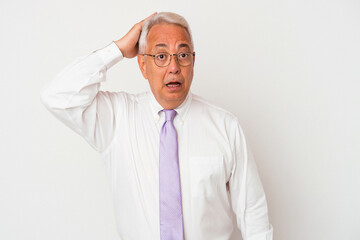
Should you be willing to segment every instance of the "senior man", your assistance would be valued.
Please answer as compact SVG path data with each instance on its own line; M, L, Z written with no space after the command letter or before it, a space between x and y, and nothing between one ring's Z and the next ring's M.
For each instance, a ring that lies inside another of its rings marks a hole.
M184 18L174 13L155 13L137 24L121 39L76 60L66 67L42 92L42 101L53 114L72 129L84 137L87 142L101 154L109 176L114 200L115 214L120 238L124 240L143 240L147 239L176 240L180 239L193 240L228 240L233 232L232 213L236 214L237 225L240 229L244 240L271 240L273 231L268 219L267 203L258 173L243 132L235 116L228 112L207 102L189 91L192 82L195 55L191 32L188 24ZM138 94L131 94L124 92L107 92L99 90L101 82L105 81L107 70L124 58L132 58L136 56L143 76L148 80L151 91Z

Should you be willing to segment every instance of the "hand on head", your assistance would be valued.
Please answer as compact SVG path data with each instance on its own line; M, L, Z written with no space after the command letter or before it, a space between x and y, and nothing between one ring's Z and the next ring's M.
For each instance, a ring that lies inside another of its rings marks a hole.
M157 14L156 12L139 22L134 25L128 33L119 40L115 41L114 41L122 53L123 56L127 58L131 58L135 57L138 53L139 46L138 45L139 38L142 30L143 23L150 18L156 15Z
M165 109L174 109L181 105L185 100L191 85L193 76L194 58L193 46L190 28L186 20L181 16L175 13L166 12L155 13L138 23L123 37L119 40L115 42L125 58L129 58L138 57L138 64L143 76L148 82L152 92L158 103ZM184 56L179 60L179 53L187 54L187 62ZM163 57L169 53L167 62ZM158 62L164 59L164 63Z

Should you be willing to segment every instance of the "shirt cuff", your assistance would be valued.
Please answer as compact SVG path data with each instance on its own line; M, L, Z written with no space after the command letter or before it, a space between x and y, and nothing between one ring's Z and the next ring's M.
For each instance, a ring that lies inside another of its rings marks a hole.
M111 42L110 44L103 48L95 51L96 53L101 59L104 64L107 68L108 69L110 68L124 58L120 50L114 42Z

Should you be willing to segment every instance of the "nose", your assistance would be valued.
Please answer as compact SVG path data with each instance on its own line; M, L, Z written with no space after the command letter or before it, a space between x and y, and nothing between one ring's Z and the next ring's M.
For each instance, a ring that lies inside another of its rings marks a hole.
M171 59L168 67L170 73L177 74L181 72L181 69L179 63L178 63L176 54L172 54L174 55L170 55L172 56L170 57L175 59Z

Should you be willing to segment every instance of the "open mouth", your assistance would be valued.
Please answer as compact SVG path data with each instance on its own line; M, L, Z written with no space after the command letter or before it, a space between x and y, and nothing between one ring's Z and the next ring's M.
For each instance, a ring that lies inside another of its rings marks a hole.
M165 85L168 87L173 88L179 87L181 84L180 82L171 82Z

